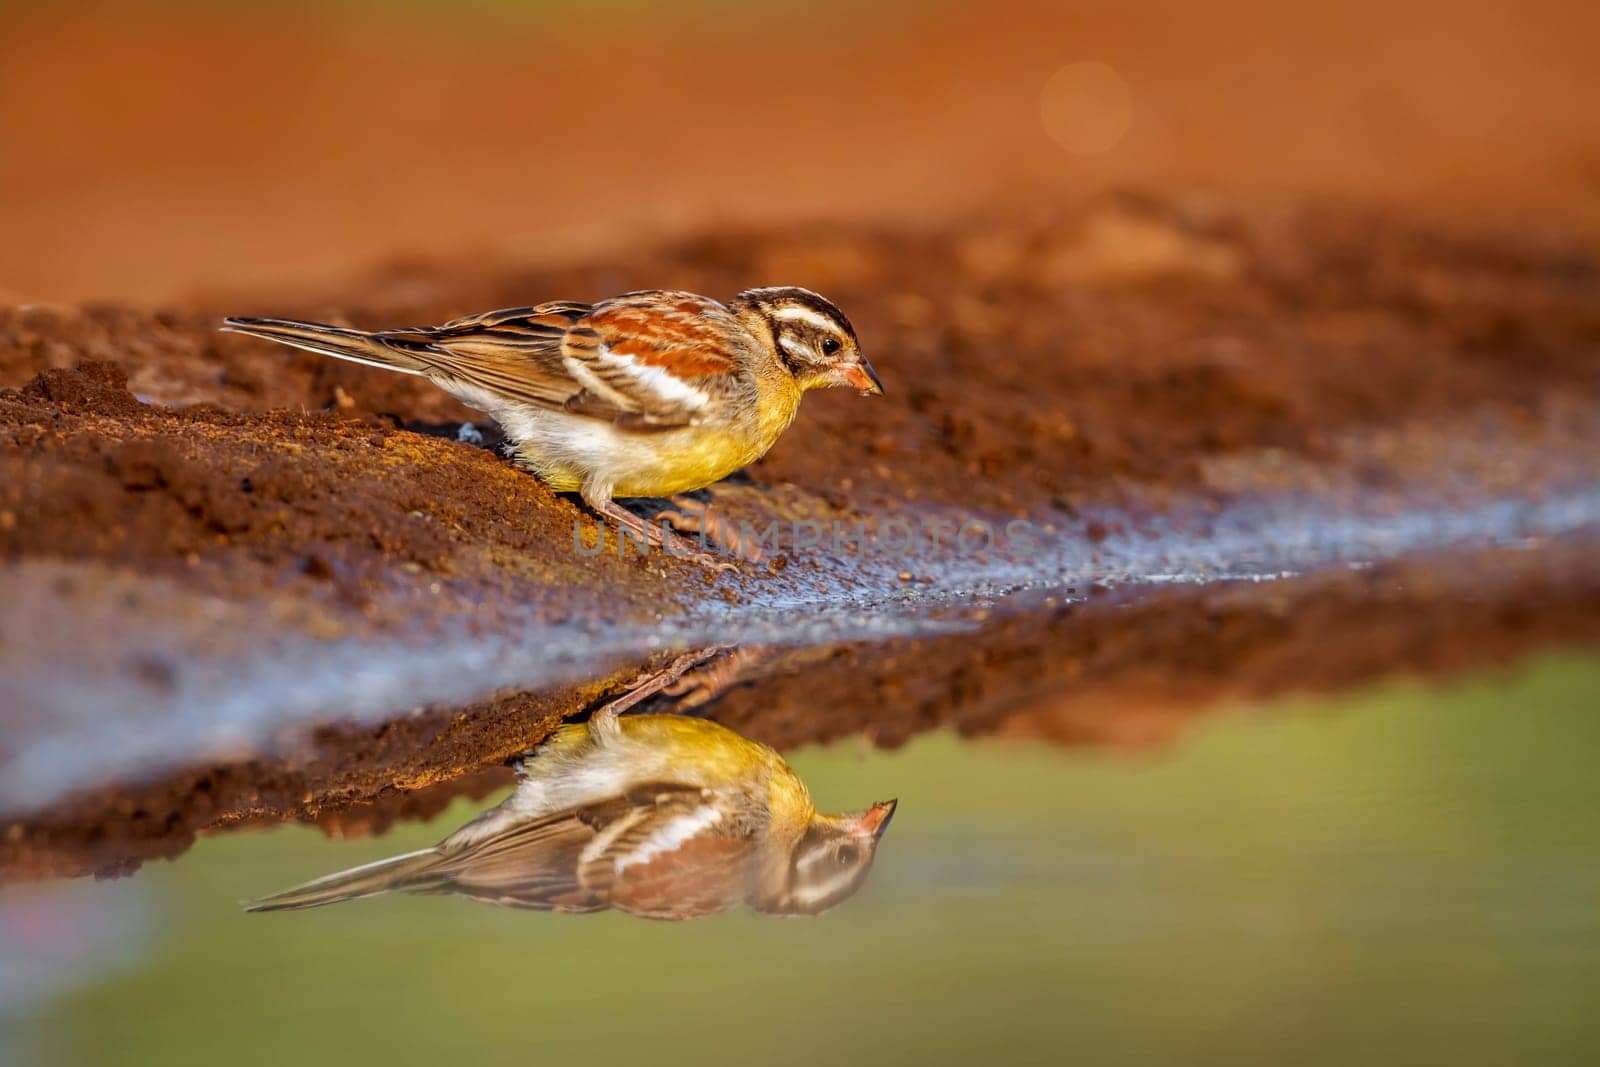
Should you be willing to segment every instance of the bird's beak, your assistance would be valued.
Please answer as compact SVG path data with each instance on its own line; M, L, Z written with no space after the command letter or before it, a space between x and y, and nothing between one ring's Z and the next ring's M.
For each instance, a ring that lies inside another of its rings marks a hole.
M875 838L880 838L886 830L897 807L897 799L875 803L858 817L856 828L858 832L871 834Z
M833 365L833 377L839 383L858 390L863 395L883 395L883 389L880 379L868 361L863 357L857 362Z

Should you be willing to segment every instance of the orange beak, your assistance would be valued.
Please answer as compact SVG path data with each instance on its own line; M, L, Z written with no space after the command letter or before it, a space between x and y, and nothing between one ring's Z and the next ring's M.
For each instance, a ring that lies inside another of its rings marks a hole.
M880 838L886 830L897 807L897 799L876 803L860 815L856 823L857 832L870 834L876 838Z
M863 358L858 362L834 365L833 372L836 380L843 384L856 389L863 395L883 395L883 388L881 382L871 365Z

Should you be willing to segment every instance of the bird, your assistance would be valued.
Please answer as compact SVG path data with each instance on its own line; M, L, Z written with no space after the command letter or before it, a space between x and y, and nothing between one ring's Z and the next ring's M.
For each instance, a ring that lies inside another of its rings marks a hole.
M884 389L849 320L836 305L809 289L783 286L745 289L725 304L708 297L674 290L639 290L593 303L558 301L467 316L437 326L367 331L291 319L228 317L221 328L331 357L425 378L462 403L489 414L501 425L514 460L558 492L577 492L589 507L653 548L671 543L671 533L614 503L617 497L676 497L715 483L763 456L793 422L804 391L845 386L866 395L882 395ZM695 553L681 538L671 547Z
M451 894L506 907L573 913L613 910L664 921L698 918L745 905L766 915L817 915L853 895L863 885L898 801L881 801L862 811L831 815L818 813L803 782L775 750L712 721L665 713L620 715L627 707L673 681L687 658L681 656L671 669L594 713L586 724L567 723L515 764L519 781L511 796L432 847L347 870L244 904L252 912L304 909L386 893Z

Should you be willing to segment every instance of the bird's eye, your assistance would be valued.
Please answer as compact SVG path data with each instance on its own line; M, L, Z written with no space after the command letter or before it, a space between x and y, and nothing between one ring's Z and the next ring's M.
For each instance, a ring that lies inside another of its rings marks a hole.
M828 337L821 342L821 350L824 355L829 356L835 355L841 349L841 344L836 338Z
M837 859L841 866L850 866L856 861L858 854L856 848L850 845L845 845L840 847L837 853Z

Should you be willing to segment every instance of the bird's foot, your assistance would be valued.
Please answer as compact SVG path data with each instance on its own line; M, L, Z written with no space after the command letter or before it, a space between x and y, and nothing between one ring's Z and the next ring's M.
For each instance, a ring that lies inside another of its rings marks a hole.
M703 543L696 539L684 536L669 529L659 529L663 540L662 547L664 554L689 560L701 566L717 571L738 571L737 560L715 551L708 550Z
M743 646L724 646L725 655L709 657L699 664L693 665L679 677L661 690L666 695L678 698L674 705L675 711L688 711L708 704L748 678L752 667L770 658L771 648Z
M668 528L662 520L671 521L665 513L659 514L654 521L645 520L612 501L591 504L601 516L611 519L637 543L647 548L658 548L666 555L685 559L715 570L737 570L735 562L706 549L704 542L685 537Z
M621 714L659 692L672 692L674 687L682 682L686 673L716 657L735 646L716 645L687 652L677 657L662 669L652 672L644 672L628 684L623 694L604 705L592 714L589 721L590 734L598 740L616 735L619 729L618 719Z
M758 540L746 536L732 520L717 512L711 503L685 495L669 497L672 507L658 512L655 518L658 522L664 521L681 531L694 534L703 542L714 544L723 552L752 562L760 562L764 556Z

